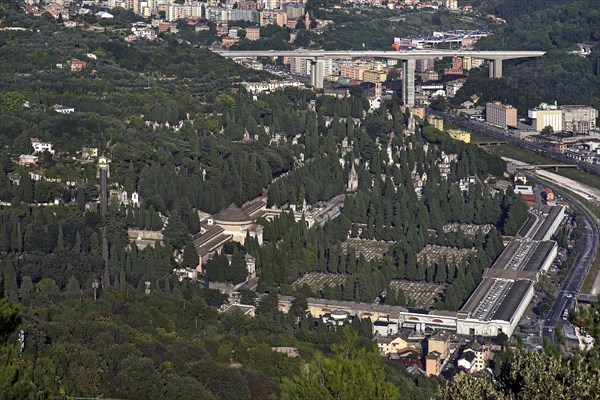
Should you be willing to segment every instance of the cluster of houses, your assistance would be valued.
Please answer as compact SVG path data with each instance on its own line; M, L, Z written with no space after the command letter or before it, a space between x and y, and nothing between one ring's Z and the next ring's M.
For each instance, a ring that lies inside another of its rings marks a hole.
M454 340L453 335L443 330L431 331L420 329L410 331L400 330L398 322L388 318L381 318L373 323L373 330L374 340L382 356L386 357L403 365L413 374L422 374L428 376L440 376L445 369L456 372L461 371L482 376L487 373L488 363L493 358L493 352L501 348L491 343L474 340L464 341Z

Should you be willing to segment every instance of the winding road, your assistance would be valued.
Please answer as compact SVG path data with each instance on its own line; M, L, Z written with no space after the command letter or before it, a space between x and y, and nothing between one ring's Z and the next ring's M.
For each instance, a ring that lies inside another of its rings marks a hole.
M544 323L542 334L554 343L556 339L555 328L562 323L562 316L565 308L572 307L572 299L577 296L598 249L599 244L600 232L594 216L574 198L563 191L557 186L542 180L530 172L525 172L529 180L539 186L552 188L556 195L566 200L572 208L582 215L585 226L585 232L582 238L581 249L574 262ZM522 148L542 154L559 161L569 164L574 164L591 173L600 174L600 166L575 161L561 153L542 148L530 142L507 135L503 130L488 125L482 122L474 121L428 108L427 113L441 117L454 123L481 133L496 139L508 142Z
M542 181L531 174L527 174L529 180L539 186L551 188L557 196L564 198L571 206L575 210L582 215L585 228L585 232L582 238L581 249L574 262L547 317L543 329L543 335L550 338L553 343L555 340L555 327L561 324L564 309L572 306L571 301L578 293L597 252L600 236L600 231L594 220L594 217L572 197L562 192L560 188Z

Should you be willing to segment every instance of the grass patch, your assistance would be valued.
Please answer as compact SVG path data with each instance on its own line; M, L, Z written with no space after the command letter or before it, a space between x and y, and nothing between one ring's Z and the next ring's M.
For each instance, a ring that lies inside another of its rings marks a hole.
M501 157L506 157L514 159L520 161L535 165L544 164L562 164L562 163L534 152L532 152L510 144L501 144L501 145L489 147L489 151Z
M564 164L555 160L534 152L529 151L509 144L503 144L501 145L488 147L489 151L501 157L507 157L534 165L547 164ZM588 173L582 170L571 168L566 168L551 172L564 177L572 179L600 190L600 176Z
M593 285L600 270L600 253L596 253L593 263L592 263L580 290L581 293L588 294L591 292Z
M587 173L586 171L574 169L566 169L560 170L559 168L558 174L565 177L578 181L598 189L600 189L600 176L593 174Z

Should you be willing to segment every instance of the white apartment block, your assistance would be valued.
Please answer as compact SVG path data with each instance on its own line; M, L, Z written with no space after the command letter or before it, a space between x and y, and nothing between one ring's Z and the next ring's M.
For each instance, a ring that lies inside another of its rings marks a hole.
M280 0L261 0L260 3L262 8L265 9L272 10L280 8Z
M581 105L564 105L559 107L562 111L562 115L563 129L564 131L588 134L590 130L594 130L596 126L596 120L598 117L598 111L592 107Z
M51 154L55 154L55 149L54 151L52 143L48 142L42 142L35 138L32 138L31 141L33 149L34 149L34 153L42 153L47 151Z
M231 10L229 10L224 8L213 6L211 6L206 8L205 12L206 14L205 18L208 20L215 21L228 21L230 20Z
M202 3L188 0L184 4L168 3L166 6L166 20L170 22L175 21L179 19L189 18L193 19L202 18Z
M311 75L311 61L307 59L301 58L296 58L292 57L290 60L290 71L295 74L302 75ZM329 76L334 74L334 64L332 59L326 59L322 60L323 64L323 77Z

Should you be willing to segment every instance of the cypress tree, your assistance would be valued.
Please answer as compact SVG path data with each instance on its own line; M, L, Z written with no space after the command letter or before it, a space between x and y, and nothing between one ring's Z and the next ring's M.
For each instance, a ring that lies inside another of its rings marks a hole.
M192 241L188 240L184 248L184 250L182 266L186 268L190 268L195 269L199 264L200 260L195 247Z
M10 301L14 302L18 302L18 289L16 272L13 265L12 261L8 260L4 262L3 275L4 296L7 297Z

